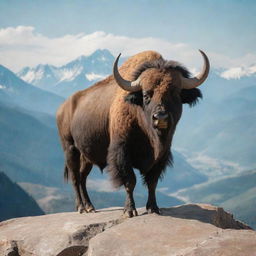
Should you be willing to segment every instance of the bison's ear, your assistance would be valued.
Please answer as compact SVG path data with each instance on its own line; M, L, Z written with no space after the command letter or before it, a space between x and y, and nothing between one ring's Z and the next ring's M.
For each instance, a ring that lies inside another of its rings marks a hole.
M140 105L138 106L143 106L143 99L142 92L140 91L135 92L130 93L125 97L125 101L131 104Z
M192 88L194 89L182 89L181 92L180 96L183 104L189 104L190 108L191 107L198 103L199 98L202 98L202 94L200 90L196 88Z

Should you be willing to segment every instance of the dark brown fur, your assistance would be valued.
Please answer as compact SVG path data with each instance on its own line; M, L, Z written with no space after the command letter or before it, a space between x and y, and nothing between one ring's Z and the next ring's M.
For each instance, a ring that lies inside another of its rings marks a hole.
M149 212L159 212L155 197L155 191L158 179L163 173L167 165L172 163L170 148L176 125L182 113L182 103L194 104L201 95L198 89L182 91L180 83L180 76L189 77L189 72L176 62L166 62L157 52L147 51L134 56L127 60L120 69L120 73L125 79L130 80L140 77L143 92L130 93L119 88L112 75L87 89L78 92L65 101L57 113L57 122L60 136L66 160L65 169L65 177L71 176L76 194L78 211L93 211L94 207L91 203L86 190L86 178L93 165L97 165L102 169L107 168L115 187L125 186L127 194L125 209L129 216L137 215L133 197L133 190L136 183L136 178L132 168L139 169L149 192L147 207ZM152 124L152 115L163 111L168 112L168 128L164 130L155 129Z

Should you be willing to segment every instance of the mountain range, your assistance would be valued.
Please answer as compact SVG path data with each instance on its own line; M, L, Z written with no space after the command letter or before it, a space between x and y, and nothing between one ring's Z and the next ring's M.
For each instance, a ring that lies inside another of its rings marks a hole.
M112 67L114 60L114 56L107 50L96 50L92 55L88 56L81 56L74 60L60 67L56 67L48 64L43 65L41 64L33 68L26 67L16 74L25 81L30 83L40 88L57 94L61 96L66 97L72 94L77 91L85 88L99 80L109 75L112 71Z

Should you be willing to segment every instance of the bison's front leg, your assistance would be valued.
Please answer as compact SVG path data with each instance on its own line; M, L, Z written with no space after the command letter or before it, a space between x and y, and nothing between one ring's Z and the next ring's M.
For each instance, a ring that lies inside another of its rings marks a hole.
M159 176L160 175L159 172L154 172L154 170L150 170L152 171L145 177L145 181L147 185L148 189L148 200L146 206L147 212L150 213L155 213L160 214L160 210L159 209L156 201L156 197L155 193Z
M108 154L108 171L111 177L113 185L117 188L124 185L126 192L126 200L124 208L124 214L129 217L138 216L135 206L133 195L134 188L136 184L136 177L130 162L129 154L125 142L120 141L120 139L114 138L112 142L109 147Z
M160 214L160 211L157 205L156 199L156 195L155 193L157 185L159 178L163 173L165 169L168 164L171 165L172 161L172 155L170 151L167 151L159 161L156 165L154 165L150 171L144 175L144 181L148 188L148 200L146 206L147 212L150 213L155 213Z

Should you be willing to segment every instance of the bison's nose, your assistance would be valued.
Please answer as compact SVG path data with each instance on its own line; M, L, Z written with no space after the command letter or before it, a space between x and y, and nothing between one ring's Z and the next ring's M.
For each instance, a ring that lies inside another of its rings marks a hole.
M164 112L160 112L153 114L153 119L158 120L166 120L168 118L168 114Z

